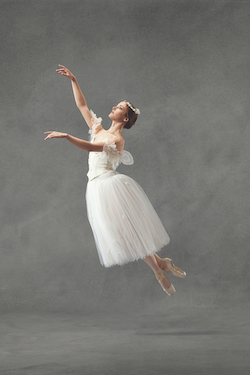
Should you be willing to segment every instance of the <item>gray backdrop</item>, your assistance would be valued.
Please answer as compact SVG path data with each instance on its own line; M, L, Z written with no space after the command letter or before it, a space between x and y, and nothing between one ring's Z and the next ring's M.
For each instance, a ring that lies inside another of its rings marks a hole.
M65 311L98 312L141 310L154 305L185 306L211 308L237 306L247 307L249 296L249 84L250 30L249 21L250 3L246 1L160 1L153 0L97 1L62 0L58 1L1 1L0 25L1 39L1 216L0 311ZM86 214L85 192L88 155L64 140L43 141L45 130L60 130L87 139L88 129L74 103L70 81L55 72L58 64L63 64L75 74L91 108L104 119L103 124L107 129L110 124L108 114L112 105L125 98L140 108L141 114L135 128L125 132L126 148L134 155L135 165L127 167L121 166L119 171L133 177L145 190L171 237L171 244L161 251L162 256L169 256L188 273L185 280L171 278L177 290L176 295L169 300L156 281L152 272L142 260L122 267L104 268L100 265Z

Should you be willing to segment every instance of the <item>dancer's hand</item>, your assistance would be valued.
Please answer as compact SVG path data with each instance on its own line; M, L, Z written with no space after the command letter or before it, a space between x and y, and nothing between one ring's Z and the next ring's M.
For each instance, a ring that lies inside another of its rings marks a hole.
M67 77L72 80L76 79L75 78L75 76L64 66L59 64L59 66L62 68L55 70L62 75Z
M67 137L67 133L63 133L55 131L47 131L49 132L44 132L44 134L48 134L44 140L55 138L65 138Z

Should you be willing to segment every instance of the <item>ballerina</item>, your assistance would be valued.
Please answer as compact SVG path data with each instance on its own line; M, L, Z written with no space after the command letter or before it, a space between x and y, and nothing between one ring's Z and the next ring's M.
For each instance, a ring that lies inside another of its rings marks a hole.
M186 276L185 272L174 265L171 259L167 258L162 259L156 254L161 248L169 243L170 239L158 216L143 190L133 179L116 171L117 166L121 163L129 165L133 163L133 158L131 154L124 150L125 141L122 135L123 128L130 129L135 123L140 111L125 99L112 108L109 117L113 122L107 131L101 126L102 119L97 117L93 111L88 108L85 98L74 75L64 65L59 65L57 72L71 80L73 92L76 104L89 127L90 141L86 141L65 133L54 131L47 131L45 140L56 138L65 138L74 145L89 153L89 163L88 180L86 195L88 217L93 233L100 261L104 267L110 267L116 265L123 265L129 262L142 259L150 266L164 291L169 295L173 295L176 291L173 285L163 272L182 278Z

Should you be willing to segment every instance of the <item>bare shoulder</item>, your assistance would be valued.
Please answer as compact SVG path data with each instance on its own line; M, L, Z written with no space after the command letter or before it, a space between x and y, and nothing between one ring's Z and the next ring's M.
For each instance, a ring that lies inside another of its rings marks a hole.
M97 133L94 139L94 142L92 143L97 143L109 141L116 144L116 147L118 151L122 151L124 147L125 141L122 135L117 135L109 133L108 131L102 128L97 132Z
M123 135L117 135L109 134L108 132L109 137L108 139L113 142L115 142L117 150L120 151L122 151L124 147L125 141L123 137L121 136Z
M116 143L116 147L118 151L122 151L124 149L125 141L123 137L121 136L119 136L115 142Z

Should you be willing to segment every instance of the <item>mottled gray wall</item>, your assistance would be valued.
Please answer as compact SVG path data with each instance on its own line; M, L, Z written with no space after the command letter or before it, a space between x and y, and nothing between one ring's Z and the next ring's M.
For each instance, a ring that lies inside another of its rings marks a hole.
M1 1L0 25L1 39L1 173L0 311L19 310L67 310L88 312L139 309L157 304L176 306L230 306L247 303L249 287L249 85L250 30L249 21L250 3L245 1L158 1L154 0L92 1ZM171 237L171 244L160 253L170 257L188 272L186 280L172 279L178 292L169 300L155 280L152 272L142 261L125 266L106 269L100 265L86 214L85 193L87 166L87 154L64 140L43 141L43 132L47 130L61 130L86 139L89 132L74 103L69 80L56 74L57 64L64 64L75 74L91 108L104 119L104 126L109 127L108 114L112 105L126 97L141 109L140 119L133 129L125 133L126 147L135 157L135 165L128 167L121 166L120 171L128 174L141 184L158 212Z

